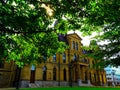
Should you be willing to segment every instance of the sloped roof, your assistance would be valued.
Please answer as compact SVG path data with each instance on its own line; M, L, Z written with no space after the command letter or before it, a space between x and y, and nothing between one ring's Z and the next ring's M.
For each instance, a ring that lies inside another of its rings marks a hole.
M78 34L74 33L70 34L58 34L58 40L64 42L66 42L68 45L67 36L71 36L75 35L81 40L82 40Z
M67 36L69 36L76 35L81 41L82 39L78 34L74 32L75 33L67 34Z

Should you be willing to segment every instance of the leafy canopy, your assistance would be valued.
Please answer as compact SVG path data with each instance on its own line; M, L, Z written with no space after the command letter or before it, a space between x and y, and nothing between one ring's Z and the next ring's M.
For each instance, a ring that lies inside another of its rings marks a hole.
M98 48L93 50L93 55L92 55L93 57L98 59L101 60L101 63L106 66L107 65L111 65L116 66L120 65L120 35L119 36L120 32L120 1L118 0L91 0L90 4L89 5L86 9L89 14L88 18L86 18L86 23L91 25L88 26L98 26L96 27L100 26L101 32L104 33L100 35L100 34L94 38L99 44L98 47L99 45L99 51ZM105 42L107 43L102 44L100 43ZM94 29L92 30L97 30L95 29Z
M100 31L105 32L102 37L102 41L103 40L107 39L110 43L107 45L112 48L112 49L107 51L107 48L104 47L102 50L106 51L106 54L104 54L102 58L108 56L110 52L111 52L111 56L118 52L119 48L119 44L115 47L114 46L118 39L118 44L119 42L119 34L120 16L120 1L118 0L1 0L0 3L0 36L1 54L0 59L5 58L9 61L12 60L16 61L16 64L21 66L25 64L26 63L30 63L33 61L41 61L40 58L44 56L48 57L56 52L61 51L59 52L64 51L65 45L65 43L61 42L59 42L58 38L58 34L60 33L65 34L70 30L79 30L85 33L86 34L90 34L95 31ZM113 48L112 47L116 48L114 53L112 52ZM54 26L53 23L56 19L58 21L54 23ZM111 44L111 41L114 41L114 44ZM109 36L113 35L111 38Z

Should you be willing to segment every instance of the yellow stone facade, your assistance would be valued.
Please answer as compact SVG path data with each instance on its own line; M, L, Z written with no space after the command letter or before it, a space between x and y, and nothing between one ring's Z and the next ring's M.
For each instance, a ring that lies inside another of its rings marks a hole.
M0 87L8 87L12 86L13 81L14 83L14 79L15 75L14 77L15 73L15 69L16 70L15 66L13 62L8 63L4 62L4 59L3 62L5 64L2 64L4 65L0 64Z
M84 58L82 57L83 53L83 51L81 48L82 44L81 41L82 39L75 33L71 34L69 34L65 36L62 35L62 36L69 46L69 47L63 54L59 54L57 53L49 58L48 57L45 63L37 64L36 67L28 65L24 66L24 67L21 71L20 79L21 83L21 87L30 87L31 83L34 83L38 85L39 86L55 86L62 85L60 86L71 85L75 85L79 86L84 85L105 85L106 83L106 74L104 70L105 69L100 69L96 70L93 66L92 64L94 64L92 59Z

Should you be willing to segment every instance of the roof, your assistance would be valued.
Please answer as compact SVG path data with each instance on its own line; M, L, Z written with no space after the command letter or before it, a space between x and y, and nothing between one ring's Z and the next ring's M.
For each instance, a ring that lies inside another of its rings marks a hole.
M68 43L66 36L67 35L61 34L58 35L58 40L64 42Z
M68 45L67 36L71 36L75 35L81 40L82 40L78 34L74 33L70 34L58 34L58 40L64 42L66 42Z
M74 32L75 33L67 34L67 36L69 36L76 35L81 41L82 39L78 34Z

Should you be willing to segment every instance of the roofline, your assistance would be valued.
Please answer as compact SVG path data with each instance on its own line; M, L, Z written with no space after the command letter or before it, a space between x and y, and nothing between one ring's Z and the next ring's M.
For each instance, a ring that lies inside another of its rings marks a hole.
M81 41L82 39L78 34L74 32L74 33L69 34L65 35L68 36L76 34L80 39Z

